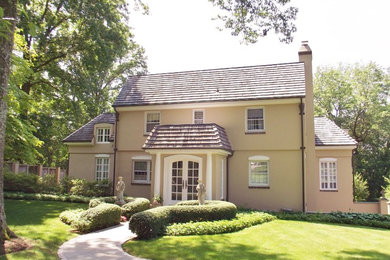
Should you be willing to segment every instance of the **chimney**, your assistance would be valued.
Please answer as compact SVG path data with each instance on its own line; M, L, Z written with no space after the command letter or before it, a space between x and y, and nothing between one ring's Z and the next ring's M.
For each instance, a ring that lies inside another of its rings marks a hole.
M304 101L305 105L304 126L304 136L305 158L305 171L303 179L304 193L304 211L312 210L315 205L315 197L318 195L314 192L318 189L314 188L319 181L318 177L315 173L315 166L316 168L315 159L315 145L314 122L313 84L312 65L312 51L308 44L308 41L302 41L302 44L299 50L298 54L299 58L299 62L304 63L305 89L305 96ZM306 188L311 187L308 189Z

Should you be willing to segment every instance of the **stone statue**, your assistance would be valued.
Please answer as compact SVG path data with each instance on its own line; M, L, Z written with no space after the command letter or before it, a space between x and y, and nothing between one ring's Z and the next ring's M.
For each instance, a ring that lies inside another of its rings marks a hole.
M116 187L117 193L117 197L118 203L122 205L125 204L124 198L123 197L123 193L125 189L125 184L123 180L123 178L124 177L120 176L117 178L119 179L117 184Z
M197 193L198 197L199 205L204 205L205 203L206 190L205 186L202 182L202 180L198 179L198 184L196 188L196 190L199 192Z

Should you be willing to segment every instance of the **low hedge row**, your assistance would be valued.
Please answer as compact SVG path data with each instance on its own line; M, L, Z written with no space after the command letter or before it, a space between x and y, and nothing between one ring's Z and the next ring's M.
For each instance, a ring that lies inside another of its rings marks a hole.
M207 201L206 204L201 206L197 205L197 201L186 201L173 206L168 206L158 207L134 214L130 220L129 227L131 231L137 234L138 238L145 239L149 239L164 234L167 225L173 223L183 223L191 221L197 222L202 221L206 221L226 219L231 219L235 217L237 212L237 209L235 205L231 203L222 201Z
M113 204L104 203L84 211L78 216L77 220L71 217L70 222L72 227L84 233L90 232L119 224L121 220L121 216L122 212L121 208L117 205ZM72 217L77 217L76 213Z
M386 215L365 213L346 213L342 212L322 213L300 213L294 212L292 213L273 213L278 219L289 220L295 220L311 222L329 223L348 224L357 225L390 229L390 215Z
M260 212L247 212L243 213L238 213L235 219L228 220L224 220L201 222L177 223L167 226L165 234L172 236L196 235L218 234L235 232L255 225L261 224L272 221L276 219L276 217L266 213Z
M4 192L4 198L7 199L30 200L34 200L57 201L69 202L84 203L90 203L91 200L98 200L102 202L111 203L115 203L116 199L117 200L116 196L103 197L99 197L97 198L84 196L72 195L64 195L46 194L34 193L12 192ZM125 197L124 200L128 202L134 200L134 198L132 197Z

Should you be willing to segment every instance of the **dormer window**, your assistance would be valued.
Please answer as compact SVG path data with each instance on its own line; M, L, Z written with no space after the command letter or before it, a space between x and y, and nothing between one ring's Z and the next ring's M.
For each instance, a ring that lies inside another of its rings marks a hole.
M193 123L196 124L203 124L204 122L204 110L194 110L193 113Z
M107 143L109 142L110 134L110 128L97 128L97 143Z

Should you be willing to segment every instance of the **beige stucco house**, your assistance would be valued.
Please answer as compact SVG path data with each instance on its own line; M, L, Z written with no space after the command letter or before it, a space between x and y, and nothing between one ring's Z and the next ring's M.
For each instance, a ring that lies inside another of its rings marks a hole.
M271 210L290 209L300 211L356 211L379 212L379 203L359 205L353 203L352 151L356 146L356 142L327 118L314 118L313 101L312 51L305 41L299 51L299 61L290 63L158 74L130 77L113 104L116 113L107 113L100 115L67 137L64 141L69 147L69 173L71 177L93 180L107 179L117 181L118 176L123 176L127 195L151 198L156 195L162 196L165 204L172 204L182 200L196 199L197 180L201 179L206 184L206 199L227 200L243 207Z

